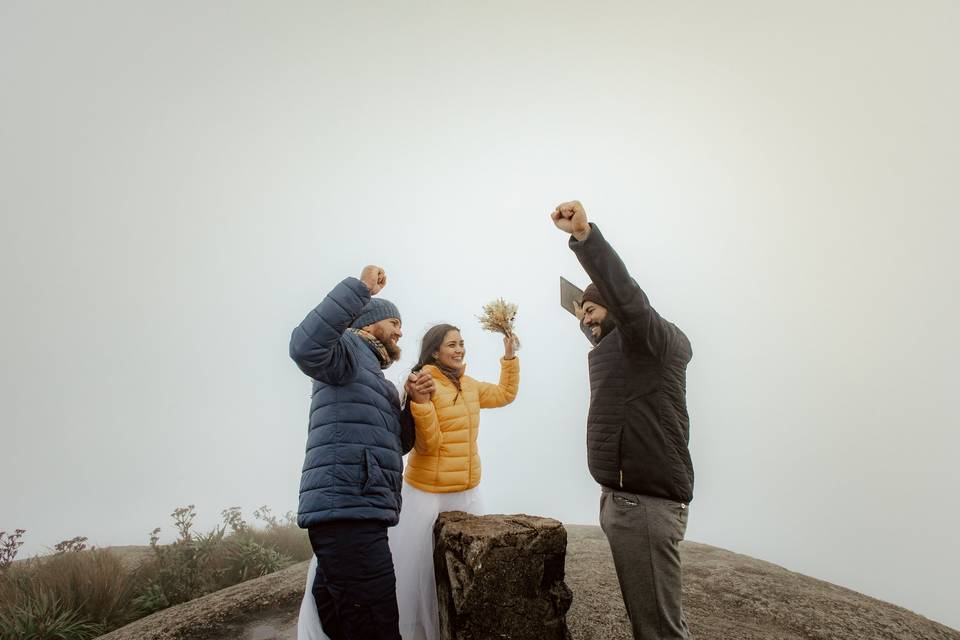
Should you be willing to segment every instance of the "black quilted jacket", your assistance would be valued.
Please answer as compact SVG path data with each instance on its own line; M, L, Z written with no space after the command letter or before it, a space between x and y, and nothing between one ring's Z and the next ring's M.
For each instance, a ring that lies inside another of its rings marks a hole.
M602 295L617 327L601 338L589 355L591 395L587 431L588 466L593 477L601 485L634 493L689 503L693 496L694 474L688 447L689 421L686 405L686 367L692 357L690 342L681 330L663 318L652 308L646 295L628 273L626 267L595 225L586 240L579 242L571 236L570 247Z

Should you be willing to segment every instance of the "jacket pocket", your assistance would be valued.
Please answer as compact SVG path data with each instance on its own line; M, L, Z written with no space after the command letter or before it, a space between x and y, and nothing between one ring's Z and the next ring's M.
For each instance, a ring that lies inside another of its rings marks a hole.
M614 503L623 508L631 509L639 506L639 501L636 496L632 494L615 491L611 493Z
M383 484L382 473L376 460L375 456L371 453L369 449L364 449L363 464L363 478L362 493L366 493L377 484Z

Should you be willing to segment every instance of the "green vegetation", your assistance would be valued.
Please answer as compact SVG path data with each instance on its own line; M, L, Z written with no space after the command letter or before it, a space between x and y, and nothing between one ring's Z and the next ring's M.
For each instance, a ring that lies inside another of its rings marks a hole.
M298 528L289 512L282 520L275 517L267 506L255 510L254 515L263 525L254 527L245 522L238 506L222 511L223 524L204 534L193 533L194 505L178 508L171 514L178 537L172 544L159 545L160 527L150 533L150 556L135 567L126 566L119 555L110 549L87 549L85 537L76 537L57 544L53 554L14 563L25 530L18 529L11 536L0 530L0 640L88 640L153 612L286 567L295 562L308 559L312 554L306 532Z

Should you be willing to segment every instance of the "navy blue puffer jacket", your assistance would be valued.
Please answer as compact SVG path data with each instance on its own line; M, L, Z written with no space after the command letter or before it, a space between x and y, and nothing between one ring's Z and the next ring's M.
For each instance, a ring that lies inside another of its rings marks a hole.
M370 299L369 289L360 281L351 277L342 281L326 297L293 331L290 343L290 355L300 369L314 380L305 457L300 484L298 525L303 528L331 520L380 520L390 527L398 522L403 465L401 444L402 420L409 431L414 427L408 413L404 418L396 388L384 377L377 356L364 340L347 329Z

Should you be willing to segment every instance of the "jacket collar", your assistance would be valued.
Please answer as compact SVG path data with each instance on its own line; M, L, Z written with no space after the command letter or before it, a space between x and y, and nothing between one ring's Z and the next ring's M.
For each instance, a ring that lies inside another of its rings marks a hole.
M422 371L429 373L435 380L453 385L453 383L447 375L438 367L431 364L426 364L422 369ZM461 372L461 381L464 376L466 369L466 364Z

